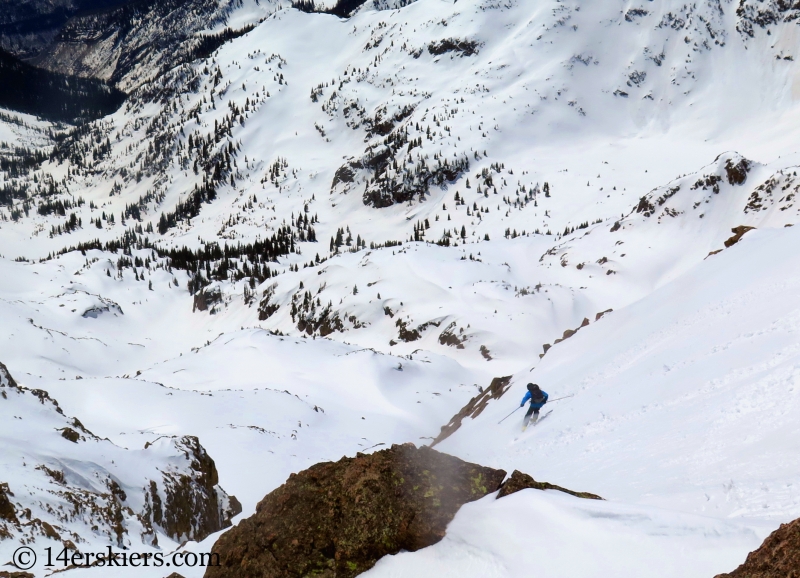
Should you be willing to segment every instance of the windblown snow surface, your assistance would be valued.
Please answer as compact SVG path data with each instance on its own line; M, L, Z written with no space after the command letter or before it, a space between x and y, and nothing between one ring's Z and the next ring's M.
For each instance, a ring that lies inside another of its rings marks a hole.
M181 438L194 435L217 464L220 494L236 495L248 517L260 499L294 473L315 463L406 442L428 444L460 409L498 376L512 376L509 391L435 447L461 458L605 497L602 503L529 489L495 502L493 495L462 508L437 546L382 559L368 576L708 577L735 568L778 524L800 517L800 220L798 19L782 3L733 0L682 2L470 0L366 3L348 20L256 0L235 3L227 25L254 29L134 90L120 111L73 132L6 110L0 128L3 154L24 156L20 149L45 151L50 160L0 174L0 329L0 359L23 390L0 400L0 476L16 509L33 511L0 537L0 565L24 542L40 553L69 541L82 552L111 546L140 552L209 551L219 534L187 543L141 525L142 487L159 472L181 471ZM267 262L220 254L201 267L178 265L175 251L251 244L277 235L293 245ZM552 416L523 433L517 406L531 380L555 398ZM73 507L71 496L81 492L91 504L119 501L122 525ZM165 568L76 568L68 576L165 576ZM60 434L75 416L88 431L77 445ZM35 390L47 391L62 413L32 397ZM203 576L203 568L180 568L186 578ZM189 204L205 183L215 191ZM110 479L130 497L111 494Z

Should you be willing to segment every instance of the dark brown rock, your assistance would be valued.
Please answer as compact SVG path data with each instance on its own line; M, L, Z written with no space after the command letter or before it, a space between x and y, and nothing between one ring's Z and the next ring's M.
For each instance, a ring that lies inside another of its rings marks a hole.
M274 283L263 291L262 298L259 305L258 312L258 317L260 321L266 320L280 309L280 305L276 303L274 304L270 302L274 295L277 287L277 283Z
M582 328L587 326L591 323L588 318L584 318L584 319L579 327L575 329L569 329L565 330L561 338L556 339L552 345L556 345L573 336ZM552 347L550 344L543 344L543 353L539 355L539 359L543 358ZM603 315L612 310L608 310L597 314L596 321L600 319ZM599 262L604 262L605 256Z
M102 533L114 538L117 546L125 546L130 528L142 529L140 535L145 544L157 545L156 532L160 530L178 542L201 539L231 525L231 518L241 512L241 504L220 487L215 463L195 436L160 441L159 455L154 457L161 473L152 479L142 478L141 493L108 474L97 474L97 481L108 489L88 490L84 485L69 480L62 469L44 464L31 466L48 477L48 482L41 495L53 495L72 504L70 514L51 511L42 520L32 517L31 510L11 499L14 495L0 477L0 540L14 538L25 544L40 534L59 541L65 531L60 524L68 520L85 520L87 530ZM70 442L84 441L90 437L99 441L78 419L65 416L55 400L44 390L31 390L15 383L4 365L0 362L0 404L14 403L21 399L38 400L60 427L52 428ZM64 533L64 544L69 542Z
M27 572L11 571L0 571L0 578L35 578L35 575Z
M53 526L46 522L41 522L41 527L45 536L52 539L56 541L61 541L61 537L58 533Z
M183 451L189 463L188 473L184 471L163 471L163 487L165 495L163 500L156 482L150 481L150 488L145 488L145 499L144 520L163 529L167 535L178 541L193 540L199 541L211 534L231 525L230 519L241 512L241 505L235 498L224 493L218 486L218 473L214 462L195 436L183 436L176 446Z
M289 478L285 484L269 494L259 503L255 514L221 536L213 548L220 556L220 566L206 568L205 578L297 578L307 576L349 578L368 570L383 556L405 550L414 551L436 543L444 537L447 525L461 506L497 490L505 476L504 471L469 463L426 447L417 448L410 443L371 454L316 465Z
M752 165L750 161L742 158L735 165L730 158L726 162L725 168L729 184L734 185L742 185L746 181L748 173Z
M66 427L61 430L61 436L69 441L74 443L78 443L81 438L80 434L72 428Z
M498 499L525 489L550 490L555 490L563 492L579 498L602 500L600 496L586 492L578 492L545 482L538 482L529 475L515 470L506 482L503 484L497 497Z
M4 387L17 388L19 387L4 364L0 361L0 387Z
M399 328L398 337L401 341L406 342L410 342L418 340L421 336L420 332L416 329L411 328L410 330L408 327L408 323L402 319L398 319L395 326Z
M204 312L205 311L215 312L214 306L222 302L222 295L219 288L207 288L202 290L194 296L193 305L193 312L198 311Z
M734 234L733 236L727 239L724 243L725 248L728 248L739 242L743 235L747 232L754 229L754 227L741 225L731 229Z
M800 518L790 523L781 525L779 529L772 533L759 548L748 555L745 562L731 573L717 575L716 578L800 578Z
M13 494L10 490L7 483L0 483L0 520L4 520L10 522L17 523L17 519L14 507L9 498L9 496L13 496Z
M438 339L440 344L458 348L459 349L464 349L464 343L467 339L467 337L463 335L457 335L455 332L456 322L451 322L440 335ZM460 332L464 332L462 328Z
M613 309L610 309L610 308L606 310L601 312L598 312L595 317L595 321L599 321L604 315L608 313L613 312Z
M332 182L331 187L332 191L338 183L353 183L355 176L355 167L345 164L338 168L335 173Z
M485 408L491 399L498 399L503 396L510 386L511 376L494 378L487 389L482 391L479 395L473 398L455 415L451 419L447 425L441 427L440 433L430 445L433 447L451 435L460 428L462 421L467 417L476 418Z

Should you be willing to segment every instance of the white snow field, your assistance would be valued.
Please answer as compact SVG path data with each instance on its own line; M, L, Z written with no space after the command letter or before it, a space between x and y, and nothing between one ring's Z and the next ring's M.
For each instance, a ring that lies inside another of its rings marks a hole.
M256 26L213 53L137 88L119 111L73 133L26 115L0 116L0 154L22 147L51 153L51 159L19 173L0 169L0 191L11 199L0 207L0 360L21 387L0 398L0 484L17 510L32 509L20 527L0 524L0 572L23 542L40 553L70 540L81 552L123 547L139 552L210 551L218 534L182 543L143 521L148 480L189 471L185 436L195 436L217 465L219 501L236 495L248 517L263 496L314 463L405 442L428 444L460 409L498 376L512 376L510 391L435 447L457 457L607 498L599 502L528 489L495 502L493 495L462 508L437 546L384 558L367 574L377 577L709 577L734 569L778 524L800 517L800 232L798 23L794 9L753 0L684 2L469 0L366 3L349 20L255 0L234 5L227 27ZM270 268L269 276L252 273L253 260L241 255L179 265L167 250L213 251L285 235L292 247L256 266ZM531 380L556 399L545 422L521 432L522 410L498 425L517 406ZM74 568L65 576L166 576L166 568ZM123 518L72 514L72 494ZM61 435L75 417L87 431L76 445ZM213 181L214 194L193 203L195 187ZM202 577L203 568L180 568L186 578ZM194 297L187 287L201 279L205 292ZM33 392L46 390L64 414ZM52 571L39 564L31 570L38 578Z
M491 496L463 507L448 528L448 534L440 543L417 552L385 557L371 570L363 575L373 578L404 578L414 576L481 576L499 578L534 575L549 578L572 576L599 578L610 576L705 577L714 576L721 566L737 566L743 549L752 548L760 542L751 531L730 522L672 511L622 504L570 498L559 494L528 489L499 500Z
M753 232L736 246L714 256L640 301L609 315L553 348L535 368L517 373L502 403L491 404L476 420L466 420L461 429L437 447L473 461L519 468L545 480L557 480L568 488L590 487L602 496L725 518L793 519L800 515L800 489L794 480L800 428L796 418L800 396L797 385L798 357L798 294L800 283L797 252L785 250L800 241L800 231L794 229ZM545 421L521 434L518 419L496 424L522 398L527 381L537 382L553 397L574 396L549 406L554 412Z

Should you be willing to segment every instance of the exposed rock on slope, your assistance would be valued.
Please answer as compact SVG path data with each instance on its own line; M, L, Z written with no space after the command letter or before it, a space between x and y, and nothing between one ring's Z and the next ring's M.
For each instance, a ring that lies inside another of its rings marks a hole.
M451 435L460 428L462 421L467 417L474 419L484 410L490 399L497 399L504 395L510 386L511 380L511 376L497 377L493 379L489 387L479 395L473 398L455 415L451 419L449 423L442 427L440 433L431 444L431 448L436 445Z
M505 471L469 463L426 447L417 448L412 444L402 444L371 454L318 464L298 474L292 474L285 484L265 497L258 505L256 514L223 535L212 548L220 557L220 566L207 568L205 578L298 578L308 576L352 577L367 571L382 557L402 550L415 551L439 542L444 536L446 528L462 505L499 490L498 498L526 489L555 490L585 499L603 499L593 494L573 491L537 480L516 470L504 484Z
M217 0L140 0L72 17L65 24L53 42L34 59L35 64L51 70L67 71L72 74L98 78L109 81L127 91L156 76L161 72L192 57L192 51L201 44L196 33L223 22L226 12Z
M230 525L231 518L241 512L242 506L234 496L228 496L218 486L218 475L214 461L194 436L185 436L175 445L183 454L189 465L187 469L180 471L163 471L164 494L166 498L162 505L158 484L152 480L146 490L146 502L144 518L161 528L170 536L179 541L192 540L199 540Z
M509 478L503 485L498 494L498 499L525 489L550 490L554 490L566 493L580 498L602 500L600 496L586 492L577 492L555 485L545 482L538 482L529 475L516 470L512 474Z
M368 570L383 556L405 550L413 551L434 544L443 538L446 527L461 506L497 490L506 475L504 471L472 464L428 448L404 444L369 455L358 454L357 458L344 458L334 463L321 463L291 477L285 484L265 497L258 505L256 514L223 535L212 549L220 554L221 566L207 568L205 577L278 577L323 576L351 577Z
M96 436L76 418L68 418L46 391L29 389L17 384L4 365L0 362L0 444L5 450L0 485L0 539L13 538L29 542L43 536L67 543L129 547L138 542L157 546L157 533L162 533L178 541L203 539L210 534L230 525L230 518L242 511L238 501L219 487L215 464L196 437L162 438L142 450L128 450Z
M83 11L98 10L109 6L122 4L127 0L15 0L11 2L5 2L0 17L0 46L21 58L29 58L34 56L50 42L69 18L79 12Z
M788 524L783 524L766 539L760 548L749 554L745 562L731 573L719 575L715 578L800 578L800 518Z

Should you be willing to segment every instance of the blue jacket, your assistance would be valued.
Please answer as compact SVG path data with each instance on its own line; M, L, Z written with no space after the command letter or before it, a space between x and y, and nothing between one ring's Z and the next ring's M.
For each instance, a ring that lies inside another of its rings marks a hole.
M534 408L539 409L543 407L547 401L549 396L544 390L540 390L544 398L543 402L537 403L531 402L531 406ZM531 399L532 395L530 391L527 391L520 404L521 408L527 401Z

